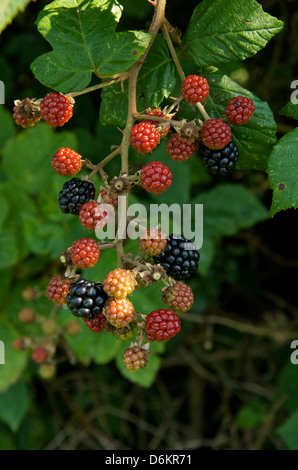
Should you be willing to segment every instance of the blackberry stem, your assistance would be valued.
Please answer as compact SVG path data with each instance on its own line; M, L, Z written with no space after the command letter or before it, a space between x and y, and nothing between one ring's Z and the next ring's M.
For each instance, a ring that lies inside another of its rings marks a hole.
M175 49L172 42L168 27L168 22L166 21L165 20L162 26L162 30L166 41L174 63L178 74L182 82L183 82L185 78L186 78L183 70L180 64L180 62ZM204 120L209 120L210 118L204 107L201 103L196 103L196 105Z

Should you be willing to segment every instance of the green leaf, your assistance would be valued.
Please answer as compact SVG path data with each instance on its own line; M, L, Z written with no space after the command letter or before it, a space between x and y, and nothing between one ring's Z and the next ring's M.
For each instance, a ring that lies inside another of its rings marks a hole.
M122 7L117 1L97 0L56 0L45 7L39 15L37 21L38 30L53 47L52 51L37 58L31 65L32 70L38 80L46 86L64 93L81 90L90 84L92 73L103 75L113 75L126 71L136 62L146 49L152 36L140 31L114 32L122 13Z
M20 381L13 385L8 389L0 394L0 420L7 424L12 431L16 431L19 427L28 409L30 403L28 391L24 381L20 380Z
M194 10L188 28L183 39L183 44L187 52L198 66L215 66L222 63L233 62L251 57L264 47L271 38L281 30L283 26L283 22L271 16L263 11L261 6L257 1L251 0L204 0Z
M11 22L18 13L19 11L23 11L28 4L29 4L30 0L1 0L0 19L0 33L4 30L7 25L11 23Z
M143 387L150 387L154 382L157 376L160 366L160 358L156 354L150 353L148 363L146 367L137 371L129 371L123 363L123 353L129 346L129 342L124 342L118 352L116 360L116 364L118 368L124 377L130 381L139 385Z
M65 247L63 246L64 238L64 228L60 225L56 223L52 223L26 214L23 218L23 227L25 240L30 251L39 255L51 254L53 258L59 257Z
M207 274L216 251L215 250L214 241L218 240L223 237L235 235L239 230L248 228L268 218L268 211L252 193L241 185L231 184L219 184L213 188L198 195L192 202L194 204L203 204L203 211L204 239L202 248L199 250L201 257L199 265L200 274Z
M285 210L291 208L298 208L298 185L297 181L298 175L298 127L296 129L290 132L280 139L272 151L268 164L268 172L270 184L273 191L273 198L270 213L272 216L281 210Z
M279 111L279 114L282 115L298 120L298 105L297 103L295 104L290 101Z
M4 391L11 385L17 381L21 375L26 365L27 361L27 355L25 351L17 351L12 347L12 343L14 339L18 339L20 336L18 332L8 323L4 322L3 318L1 318L0 329L0 340L4 343L5 353L5 364L0 364L0 392Z
M139 74L137 85L137 103L139 111L151 107L158 107L164 99L169 97L176 83L175 67L172 61L166 44L162 36L157 35L152 45ZM128 108L128 99L127 82L123 87L118 83L104 88L101 93L100 122L105 125L109 124L116 126L124 127L127 118Z
M5 219L9 209L9 206L7 201L5 197L0 193L0 205L1 209L0 216L0 229L2 225L2 224ZM0 192L1 190L1 185L0 187Z
M291 412L296 411L298 408L298 370L297 365L293 364L289 361L290 362L286 363L281 372L277 385L277 392L278 396L286 395L287 399L283 405L285 409Z
M51 183L54 179L60 178L53 170L51 166L51 159L54 153L61 147L69 147L75 150L77 144L76 139L73 134L65 131L57 133L48 125L41 123L33 128L26 129L26 132L18 134L17 137L10 139L7 142L3 151L3 160L2 167L9 180L16 182L16 184L30 194L34 195L38 194L45 187Z
M277 431L279 435L281 435L289 450L298 450L298 411L289 417L289 418L283 425L279 427Z
M204 212L204 229L213 234L214 237L232 236L242 229L248 228L268 218L268 211L257 198L248 190L241 185L226 183L228 184L220 184L213 188L202 193L193 200L193 204L198 203L203 204Z
M100 333L93 332L83 324L79 333L73 337L67 336L67 341L76 355L76 357L86 365L90 364L93 361L98 364L105 364L114 359L121 344L121 340L111 333L109 333L105 330ZM71 319L71 312L67 309L59 316L68 317Z
M7 268L12 266L18 261L19 253L16 235L14 226L10 223L5 226L5 228L1 230L0 235L0 268Z
M276 141L276 125L273 114L267 103L261 100L255 95L244 88L232 80L227 76L219 72L211 73L207 71L204 75L208 81L210 86L210 96L206 101L206 109L210 116L216 118L222 118L225 114L225 109L230 99L238 95L242 95L252 99L256 107L256 109L251 119L247 124L240 126L232 125L232 131L233 139L237 145L240 155L236 169L242 169L266 170L268 159L273 146Z
M268 406L263 401L258 398L251 400L248 404L242 407L237 414L236 419L237 425L239 429L244 430L251 430L255 428L263 422L267 414L268 410Z
M12 117L5 109L1 104L0 106L0 150L1 150L7 140L15 134L17 126L16 126Z

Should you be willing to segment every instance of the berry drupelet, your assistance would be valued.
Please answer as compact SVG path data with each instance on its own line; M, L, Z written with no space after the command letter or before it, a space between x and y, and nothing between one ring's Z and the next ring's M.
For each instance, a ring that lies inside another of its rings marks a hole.
M69 288L69 292L66 298L66 302L68 307L75 316L84 318L90 320L99 315L103 310L105 303L108 298L107 294L104 292L102 284L91 281L86 280L81 278L77 281L71 284Z
M182 280L188 278L198 270L198 262L200 258L199 252L196 250L195 245L183 236L171 234L167 240L167 245L163 253L154 257L155 263L160 265L164 268L168 275L172 277L176 280Z

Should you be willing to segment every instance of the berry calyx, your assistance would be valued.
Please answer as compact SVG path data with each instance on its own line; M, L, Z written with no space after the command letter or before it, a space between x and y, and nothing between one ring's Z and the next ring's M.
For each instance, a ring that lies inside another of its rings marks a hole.
M159 134L155 126L156 125L151 124L147 122L142 122L135 124L131 131L130 140L131 146L141 153L148 153L152 151L158 144L160 140Z
M228 104L226 108L225 113L228 118L232 124L241 125L246 124L251 119L256 108L252 100L244 96L239 95L231 99Z
M169 155L173 160L180 161L185 161L189 159L194 153L197 147L196 143L188 139L182 139L178 133L171 136L167 144L167 151Z
M117 268L109 273L106 277L103 282L104 290L110 297L117 298L123 298L130 294L134 291L136 284L135 278L131 271L119 268Z
M186 279L196 272L198 268L198 263L200 256L193 243L186 239L184 236L171 234L167 239L167 245L165 249L161 254L154 257L155 264L160 264L165 270L167 274L177 280L181 280Z
M172 183L172 172L168 168L168 167L164 165L160 162L153 161L148 164L141 169L141 182L142 186L147 192L151 192L155 194L160 194L170 187Z
M61 305L66 303L66 297L69 291L69 287L70 285L73 281L73 279L67 278L61 275L54 275L51 279L47 287L46 294L49 299L53 302Z
M70 256L72 261L74 265L80 268L84 269L93 267L97 262L100 255L100 251L96 242L96 241L91 238L83 238L75 241L72 245L70 249Z
M164 123L161 121L146 120L146 121L156 127L157 130L159 134L159 138L161 139L165 137L168 133L170 128L170 124L168 123ZM152 109L154 110L149 109L148 111L147 109L147 115L159 117L167 119L168 117L159 109Z
M36 363L42 363L46 362L49 356L49 354L48 350L41 346L39 346L35 348L32 353L32 360Z
M63 176L70 176L74 175L80 171L82 164L81 157L78 153L73 150L69 148L61 148L52 156L51 164L56 173Z
M207 79L203 77L196 75L189 75L183 80L181 88L181 93L183 98L188 102L195 104L199 102L203 102L209 95L209 87Z
M205 146L204 144L200 144L198 151L198 154L202 162L204 167L210 174L214 175L218 174L224 176L232 173L235 169L239 156L239 152L237 146L232 139L223 149L213 150Z
M149 341L155 341L159 342L168 340L174 337L181 329L181 324L180 319L177 314L176 314L169 309L160 309L151 312L146 318L145 323L146 335Z
M127 326L131 322L133 318L134 308L133 304L127 299L123 298L117 299L112 299L108 301L105 305L104 310L104 314L106 319L109 323L117 328L121 328Z
M79 211L83 204L94 198L95 194L95 188L92 182L86 180L82 180L78 178L73 178L65 183L64 183L63 187L59 194L58 203L62 212L65 213L69 213L74 215L78 215Z
M101 333L105 328L106 319L103 313L100 313L99 315L92 319L83 319L85 326L87 326L92 332Z
M15 121L15 123L23 128L33 127L36 123L40 121L41 118L39 106L32 100L28 99L30 98L26 98L21 101L16 99L13 109L13 118Z
M148 350L137 345L132 345L127 349L126 349L123 355L123 362L126 367L129 371L135 371L139 370L143 368L147 365L149 357L149 352Z
M201 139L205 146L212 149L222 149L231 141L232 137L231 129L229 125L225 123L222 119L209 119L204 122L201 133Z
M69 308L74 316L88 319L92 319L100 314L103 310L105 303L108 299L108 295L104 292L102 283L95 283L95 282L86 280L82 278L72 283L69 288L69 292L66 298L67 307Z
M45 96L40 103L40 110L41 118L53 127L62 126L72 117L73 113L73 108L68 98L62 94L56 93L53 92Z
M80 209L79 214L79 219L83 227L92 230L99 230L107 224L107 220L108 212L102 208L100 204L96 201L90 201L90 202L83 204Z
M142 252L149 256L155 256L163 252L167 245L167 239L166 234L159 229L155 228L148 228L141 236L139 242L139 246Z
M164 293L162 300L167 304L169 308L176 312L181 313L187 312L192 306L194 302L194 295L191 287L184 283L179 280L175 285L167 288Z

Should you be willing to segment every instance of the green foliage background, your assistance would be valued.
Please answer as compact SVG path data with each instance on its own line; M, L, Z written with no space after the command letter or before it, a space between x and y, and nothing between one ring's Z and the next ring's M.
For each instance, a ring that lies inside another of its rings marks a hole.
M257 102L257 112L249 125L233 132L242 154L237 173L228 178L212 177L205 172L197 156L182 164L168 160L164 141L152 155L144 158L131 151L131 166L136 169L151 160L160 160L169 166L174 176L174 185L161 196L150 196L137 189L129 201L204 204L204 236L199 273L191 281L196 300L192 310L182 318L182 333L165 345L153 345L149 366L133 375L122 366L122 354L127 344L106 333L97 335L84 328L76 337L65 336L59 344L57 374L50 382L42 379L28 352L14 351L12 340L24 335L42 335L39 325L22 325L17 313L25 306L48 318L53 307L43 295L50 276L61 271L59 256L74 240L86 234L75 217L63 215L57 208L57 195L65 180L51 171L50 158L56 150L67 145L95 163L109 154L111 145L119 144L126 115L126 101L119 85L77 98L73 118L63 129L53 130L43 122L31 129L17 129L11 112L15 98L43 97L49 89L34 77L32 69L43 82L51 77L51 48L39 33L35 23L38 14L48 1L31 2L24 11L14 15L29 2L4 2L0 9L0 19L3 25L0 41L0 78L5 84L5 105L0 107L0 299L0 338L5 344L5 365L0 365L0 449L204 449L298 448L297 366L290 364L290 344L297 329L297 213L289 207L296 207L297 135L294 110L284 107L289 102L298 46L293 40L298 21L296 2L259 1L267 12L285 22L285 28L253 57L249 50L239 48L237 62L219 59L220 70L210 69L204 33L197 44L186 45L189 56L195 59L195 65L186 56L181 62L186 73L203 72L212 85L212 94L206 105L207 111L216 117L222 113L229 96L244 92ZM140 75L138 94L139 109L159 104L162 99L179 94L179 80L161 37L157 38ZM147 1L127 0L117 32L147 29L153 8ZM184 34L197 1L191 0L181 8L179 0L173 0L167 6L167 19ZM147 313L162 306L160 284L135 292L132 300L137 310ZM87 271L87 278L101 280L116 264L115 252L104 250L97 266ZM260 43L255 52L265 46L271 28L281 29L281 23L267 18L264 25L260 24L261 35L251 39ZM23 291L31 286L41 294L34 299L26 302ZM70 311L61 309L58 321L62 327L70 318ZM113 160L106 168L110 176L119 172L119 163ZM181 115L192 119L195 115L191 108L181 106ZM41 62L44 53L50 66L43 77ZM288 190L282 194L275 189L282 180ZM217 48L224 50L225 38L217 37ZM79 89L79 84L70 81L68 91ZM90 69L79 77L88 84ZM136 242L129 242L125 249L137 250ZM267 163L272 147L278 138L278 142ZM239 1L231 0L232 7L237 8ZM205 57L206 64L195 57ZM196 15L203 16L198 7Z

